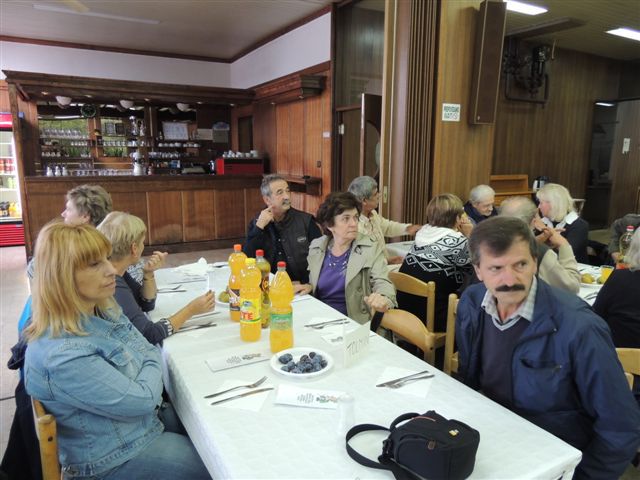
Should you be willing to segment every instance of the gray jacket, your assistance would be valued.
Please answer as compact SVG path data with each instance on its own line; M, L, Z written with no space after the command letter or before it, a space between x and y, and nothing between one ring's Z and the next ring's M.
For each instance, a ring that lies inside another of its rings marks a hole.
M379 293L389 299L393 306L397 307L395 287L388 278L386 262L382 248L371 238L359 234L352 244L345 280L345 293L348 317L363 324L372 319L369 308L364 301L364 297L374 292ZM330 241L329 237L325 235L314 240L309 247L309 254L307 258L309 274L309 282L315 292L324 258Z

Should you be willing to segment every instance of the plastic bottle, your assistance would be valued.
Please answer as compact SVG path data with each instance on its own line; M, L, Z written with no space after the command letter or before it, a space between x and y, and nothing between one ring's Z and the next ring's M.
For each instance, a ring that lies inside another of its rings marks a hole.
M620 237L619 242L619 259L618 264L626 264L625 258L624 258L629 248L634 231L633 225L628 225L626 228L626 232Z
M292 310L291 303L294 297L293 287L289 276L286 270L286 263L282 261L277 264L278 269L270 287L271 312L270 339L270 347L272 352L276 353L289 348L293 347L293 337Z
M230 318L234 321L239 322L240 320L240 298L241 276L241 272L244 267L247 256L242 252L240 244L234 244L234 251L230 256L228 261L231 272L229 278L228 286Z
M261 318L262 292L260 286L262 276L260 271L256 266L256 260L253 258L248 258L245 263L245 267L242 272L240 294L240 334L241 340L248 342L259 341L261 334Z
M256 266L261 272L262 278L261 282L262 298L262 305L261 316L262 328L268 328L270 323L270 307L269 284L269 277L271 269L270 263L264 258L264 251L259 249L260 250L256 250Z

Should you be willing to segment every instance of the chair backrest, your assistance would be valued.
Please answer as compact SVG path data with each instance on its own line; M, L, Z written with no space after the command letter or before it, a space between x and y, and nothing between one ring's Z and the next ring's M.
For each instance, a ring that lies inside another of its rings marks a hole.
M457 372L458 366L458 357L457 352L454 352L455 338L455 325L458 302L459 300L456 294L453 293L449 295L448 306L446 334L444 358L444 372L449 375L453 372Z
M61 476L61 471L58 457L56 421L53 415L47 413L39 400L32 398L32 407L34 415L34 422L39 443L43 480L60 480Z
M389 309L384 315L381 322L381 326L393 332L422 350L425 354L425 360L428 353L434 351L435 335L429 331L418 317L409 312L398 309Z
M617 355L629 382L630 387L633 388L633 375L640 375L640 349L630 348L617 348L616 351Z
M434 332L435 314L435 291L436 287L435 282L431 281L427 283L407 274L399 272L389 272L389 278L394 284L396 290L425 298L426 306L426 318L425 323L427 328L430 332Z

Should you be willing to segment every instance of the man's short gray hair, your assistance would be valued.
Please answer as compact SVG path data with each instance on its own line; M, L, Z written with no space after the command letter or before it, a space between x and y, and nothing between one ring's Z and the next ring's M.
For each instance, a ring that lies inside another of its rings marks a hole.
M284 177L278 174L268 174L263 177L261 184L260 189L262 196L269 196L272 194L270 184L274 182L279 180L286 181Z
M352 181L348 187L348 191L354 195L360 203L372 197L373 193L378 187L377 183L373 177L367 176L359 176Z
M503 200L499 208L499 212L500 216L515 217L523 221L528 225L530 225L536 215L537 207L531 199L523 196L512 196L514 197L509 197Z
M487 199L491 197L495 197L495 192L490 186L483 184L475 186L471 191L470 190L469 199L471 203L477 203Z

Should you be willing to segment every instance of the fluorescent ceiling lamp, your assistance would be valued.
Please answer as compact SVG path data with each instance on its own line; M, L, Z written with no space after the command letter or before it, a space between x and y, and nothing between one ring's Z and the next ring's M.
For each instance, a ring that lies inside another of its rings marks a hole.
M513 0L504 0L507 6L507 10L529 15L538 15L547 12L547 9L533 5Z
M116 20L133 22L154 25L160 24L160 21L156 20L116 15L104 13L85 11L78 11L46 4L33 4L34 9L59 13L71 14L75 15L95 17Z
M610 30L605 33L607 33L615 35L634 40L640 41L640 31L627 28L618 28L616 29Z
M613 103L601 102L596 102L596 105L601 106L607 107L611 107L615 105Z

